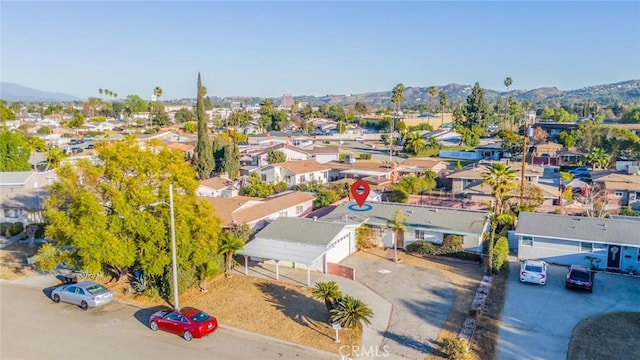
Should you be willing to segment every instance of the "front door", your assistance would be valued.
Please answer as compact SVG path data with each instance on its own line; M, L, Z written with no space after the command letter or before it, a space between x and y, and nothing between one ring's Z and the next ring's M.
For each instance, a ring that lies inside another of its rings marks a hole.
M620 267L621 247L617 245L609 245L608 247L607 268L617 269L621 268Z

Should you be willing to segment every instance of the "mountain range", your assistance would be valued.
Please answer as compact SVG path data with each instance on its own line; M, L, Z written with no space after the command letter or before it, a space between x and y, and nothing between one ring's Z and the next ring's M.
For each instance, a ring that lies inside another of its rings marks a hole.
M564 91L553 87L546 87L529 90L520 90L500 91L485 89L485 100L491 103L506 96L510 96L519 101L529 101L535 105L558 105L585 101L603 104L626 103L638 104L640 100L640 80L631 80L622 82L585 87L581 89ZM79 97L67 94L43 91L27 87L14 83L0 82L0 99L10 102L67 102L84 101ZM369 106L375 107L386 106L390 104L391 91L370 92L359 94L315 96L294 96L295 101L314 105L327 104L347 105L362 102ZM429 87L406 87L404 94L403 106L409 106L419 104L432 104L438 107L439 100L437 96L432 99L428 92ZM472 89L472 85L451 84L436 87L437 92L444 91L451 104L465 101ZM259 103L263 98L233 96L235 97L210 97L215 105L230 105L233 101L249 105ZM188 103L190 99L179 99L181 100L163 101L167 103ZM282 98L275 98L274 103L280 105Z
M0 99L10 102L68 102L81 101L84 100L78 97L62 93L42 91L13 83L4 82L0 82Z

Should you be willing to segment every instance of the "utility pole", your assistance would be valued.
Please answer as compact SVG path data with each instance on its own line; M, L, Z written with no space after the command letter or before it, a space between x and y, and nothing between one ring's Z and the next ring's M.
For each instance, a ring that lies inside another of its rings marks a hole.
M519 206L521 210L524 205L524 194L525 174L526 165L527 145L527 140L528 136L527 132L528 130L527 125L527 121L525 118L524 123L523 145L522 164L521 168L520 191Z

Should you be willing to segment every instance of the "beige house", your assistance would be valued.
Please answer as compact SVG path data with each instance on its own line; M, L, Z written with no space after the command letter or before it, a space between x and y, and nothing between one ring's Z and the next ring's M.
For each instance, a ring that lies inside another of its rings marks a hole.
M640 210L640 174L637 173L633 174L618 172L607 171L602 173L594 172L592 175L594 184L601 186L606 191L607 197L607 204L612 208L618 209L629 205L633 210Z
M229 227L242 224L248 224L252 230L257 231L261 229L273 220L279 217L303 217L313 210L314 195L310 193L295 191L278 194L266 199L251 197L239 196L231 198L211 197L202 197L216 208L215 215L220 218L223 227Z

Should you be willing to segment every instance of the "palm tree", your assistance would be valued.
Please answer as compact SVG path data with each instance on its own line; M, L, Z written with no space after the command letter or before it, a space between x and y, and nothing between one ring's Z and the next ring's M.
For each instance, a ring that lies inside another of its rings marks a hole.
M509 91L509 87L511 86L513 82L511 77L507 77L504 81L504 85L505 85L507 89L507 93Z
M435 86L431 86L428 90L428 94L430 95L430 112L433 112L433 100L437 93L437 89Z
M425 149L427 145L427 142L417 131L407 134L405 141L405 150L407 149L417 155L418 154Z
M330 281L328 282L316 282L314 287L312 290L312 298L316 299L323 300L328 311L330 312L335 306L337 301L342 298L342 293L339 288L335 281Z
M394 216L393 220L388 222L387 227L388 229L392 230L392 238L394 250L394 262L398 263L397 250L397 236L402 232L406 231L405 223L407 218L403 214L401 210L397 210L394 212Z
M392 162L393 144L393 133L395 129L395 125L397 120L398 114L399 109L404 97L405 88L403 84L399 83L393 88L392 92L391 101L394 107L394 118L393 116L390 132L390 147L389 151L390 159L390 163Z
M100 95L102 95L104 91L102 88L99 88L98 91Z
M510 191L516 188L517 184L515 180L515 170L501 162L494 162L487 172L483 172L483 185L487 185L491 187L492 191L491 195L493 199L491 220L492 224L492 234L488 248L488 270L489 272L493 271L493 245L495 228L498 227L494 220L506 212L506 201L509 196Z
M221 240L218 249L218 253L225 256L225 274L228 278L232 269L233 261L233 256L240 250L244 247L245 243L244 239L232 231L224 231L221 235Z
M117 99L118 95L117 93L113 93L114 100L115 99Z
M444 115L445 109L449 102L446 94L444 91L440 91L439 96L439 102L441 106L442 112L441 123L441 127L442 127L444 120Z
M606 168L610 161L611 157L603 148L593 147L589 152L589 153L584 156L586 161L591 165L593 169L600 168Z
M362 323L371 324L370 319L373 315L373 312L369 306L363 302L350 296L345 296L338 301L335 308L331 310L331 320L339 323L343 327L350 328L354 328L358 330L362 329Z

